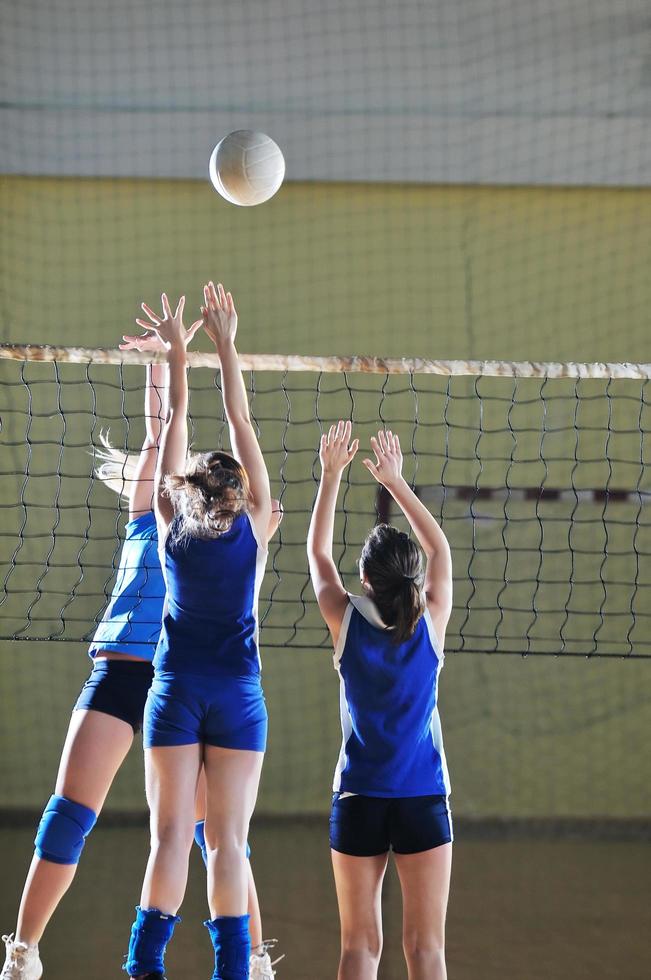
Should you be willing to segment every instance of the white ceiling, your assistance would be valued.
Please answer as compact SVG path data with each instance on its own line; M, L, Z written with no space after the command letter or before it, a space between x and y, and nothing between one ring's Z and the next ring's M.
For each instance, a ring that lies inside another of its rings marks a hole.
M290 179L635 185L651 183L651 7L643 0L248 0L0 0L1 172L198 177L205 175L210 149L220 136L234 128L263 128L284 147Z

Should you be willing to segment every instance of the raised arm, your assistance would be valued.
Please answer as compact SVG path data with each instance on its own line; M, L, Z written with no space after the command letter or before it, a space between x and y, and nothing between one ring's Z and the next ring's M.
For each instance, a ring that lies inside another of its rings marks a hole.
M335 510L343 470L353 460L359 445L358 440L350 441L352 427L350 422L339 421L336 426L331 426L327 435L322 435L320 445L321 479L308 533L307 546L310 574L320 611L329 629L336 647L348 599L332 556Z
M129 496L129 520L154 509L154 480L162 427L167 414L168 374L166 365L150 364L145 367L146 374L144 404L145 436L133 475ZM137 320L140 326L145 327L145 332L142 336L124 335L120 349L156 352L164 351L165 347L158 336L145 321ZM150 315L154 315L144 303L142 308Z
M251 420L247 394L242 375L235 343L237 327L237 314L231 294L225 292L221 283L217 287L211 282L204 287L204 299L205 305L202 309L204 329L215 345L221 363L222 394L233 454L245 469L249 480L251 495L251 513L260 538L267 544L269 537L269 524L271 513L271 495L269 478L264 458Z
M433 516L408 485L402 476L402 454L398 436L389 431L378 431L378 438L371 437L371 446L376 457L375 462L364 458L363 463L379 483L387 489L403 512L425 554L427 560L424 586L427 605L440 642L444 643L445 633L452 609L452 598L453 586L451 552L446 536Z
M186 350L188 344L202 323L200 319L186 330L182 317L186 297L181 297L175 312L172 311L166 294L162 294L162 315L158 315L143 304L143 308L151 321L151 325L139 320L140 325L156 332L167 352L168 392L168 408L162 431L155 475L155 510L160 533L166 531L173 518L173 507L163 491L165 475L172 473L184 473L187 456L187 423L188 389L186 371Z

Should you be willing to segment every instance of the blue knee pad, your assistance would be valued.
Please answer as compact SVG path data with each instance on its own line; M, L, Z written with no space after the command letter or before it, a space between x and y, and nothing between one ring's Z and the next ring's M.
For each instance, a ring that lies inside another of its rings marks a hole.
M207 866L207 851L205 839L205 820L195 822L194 840L201 851L204 862ZM251 850L250 846L247 840L246 857L250 860Z
M58 864L71 865L78 863L86 838L96 823L97 815L90 808L61 796L52 795L41 818L35 840L36 853L39 857Z

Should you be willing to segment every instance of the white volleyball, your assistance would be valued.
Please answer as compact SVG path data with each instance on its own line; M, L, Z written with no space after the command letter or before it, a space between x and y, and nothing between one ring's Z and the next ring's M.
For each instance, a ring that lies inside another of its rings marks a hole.
M283 155L277 144L266 134L249 130L238 130L227 135L216 145L210 157L209 172L211 181L216 190L228 201L239 206L255 206L268 200L280 189L285 173L285 163Z

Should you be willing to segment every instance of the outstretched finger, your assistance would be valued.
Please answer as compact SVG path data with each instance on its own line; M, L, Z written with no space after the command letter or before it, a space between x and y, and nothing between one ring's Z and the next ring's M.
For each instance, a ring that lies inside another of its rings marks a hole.
M379 480L379 473L378 468L370 459L366 458L362 460L363 464L376 480Z
M376 438L372 436L370 439L371 447L376 457L377 465L380 465L382 458L382 453L380 447Z
M208 285L209 287L209 301L208 305L215 311L219 306L219 300L217 292L214 284L211 280Z
M185 304L185 296L183 295L179 300L174 316L175 320L182 316Z
M168 298L166 293L162 293L161 298L163 311L165 314L166 318L172 318L171 308L169 302Z
M135 322L146 331L146 332L150 337L154 335L154 325L140 318L136 318ZM155 326L161 326L158 322Z
M378 439L380 447L383 453L386 453L388 450L388 444L386 434L384 430L378 430Z
M192 340L198 330L203 324L203 319L199 319L192 324L187 330L187 334L190 340Z
M143 301L140 306L153 323L160 324L160 317Z
M352 461L357 452L359 448L359 440L357 437L351 444L348 449L348 462Z
M226 294L222 283L219 283L217 288L218 292L219 304L223 309L227 306Z

